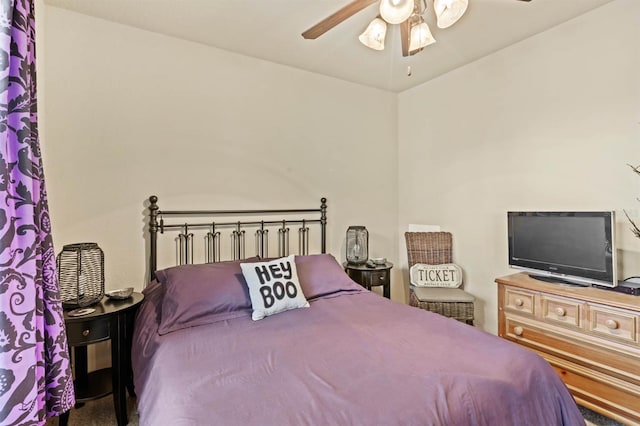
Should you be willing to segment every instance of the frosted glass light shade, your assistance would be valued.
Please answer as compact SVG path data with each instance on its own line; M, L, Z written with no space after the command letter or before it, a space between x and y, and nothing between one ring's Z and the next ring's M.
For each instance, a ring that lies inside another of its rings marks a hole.
M468 0L434 0L434 9L437 19L437 26L443 29L449 27L459 20L466 11L468 6Z
M428 26L424 21L418 24L411 27L409 49L410 52L420 49L436 42Z
M368 259L368 230L363 226L349 226L347 230L346 239L346 258L348 263L351 264L357 265L366 263Z
M377 50L384 50L384 45L387 27L386 23L380 18L374 18L363 33L359 37L360 42L366 46L372 49Z
M399 24L408 19L412 14L414 7L414 0L381 0L380 5L380 16L387 22L391 24Z

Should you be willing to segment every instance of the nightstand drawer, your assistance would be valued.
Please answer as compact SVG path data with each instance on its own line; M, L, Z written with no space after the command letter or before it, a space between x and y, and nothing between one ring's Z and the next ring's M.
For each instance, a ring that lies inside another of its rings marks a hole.
M105 340L110 338L110 323L108 319L96 319L79 322L71 322L66 324L67 336L70 345L78 345L87 344L100 341Z
M369 270L347 270L348 274L353 280L357 282L364 287L369 288L373 286L388 285L390 282L390 275L389 270L377 270L371 269Z
M389 270L384 270L382 271L373 271L370 273L362 275L363 284L370 286L385 285L389 283Z

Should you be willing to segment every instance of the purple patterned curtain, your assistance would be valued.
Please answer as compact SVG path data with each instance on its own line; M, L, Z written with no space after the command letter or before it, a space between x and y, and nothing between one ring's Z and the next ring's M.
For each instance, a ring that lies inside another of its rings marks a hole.
M44 424L48 416L58 415L72 407L75 401L61 301L59 297L55 258L37 127L35 51L35 29L33 0L0 0L0 424L5 426Z

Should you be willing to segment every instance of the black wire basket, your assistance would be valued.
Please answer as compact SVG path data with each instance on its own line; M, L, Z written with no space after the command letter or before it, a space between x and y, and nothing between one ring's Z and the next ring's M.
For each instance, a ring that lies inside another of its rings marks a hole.
M63 250L58 255L56 259L61 301L64 308L86 307L100 302L104 295L104 253L96 243L77 243L63 246Z

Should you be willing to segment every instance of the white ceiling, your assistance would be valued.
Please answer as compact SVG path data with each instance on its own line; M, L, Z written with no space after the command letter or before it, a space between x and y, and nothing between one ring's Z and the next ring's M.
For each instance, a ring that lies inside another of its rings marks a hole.
M571 19L613 0L533 0L529 2L514 0L470 0L467 12L458 23L447 29L439 30L434 23L432 0L427 0L428 8L425 17L438 43L409 58L402 58L398 26L389 26L385 51L375 51L363 46L357 38L379 11L377 2L363 10L315 40L306 40L301 37L302 32L350 2L352 0L45 0L46 4L101 18L107 20L212 46L234 52L390 91L399 92L415 86L456 68ZM407 75L409 65L412 72L411 76Z

